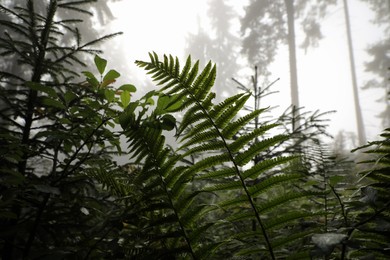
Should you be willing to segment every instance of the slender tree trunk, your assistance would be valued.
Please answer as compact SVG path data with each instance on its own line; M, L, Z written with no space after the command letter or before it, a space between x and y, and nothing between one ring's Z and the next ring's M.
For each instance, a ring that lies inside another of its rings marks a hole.
M294 14L294 0L285 0L285 3L287 12L288 34L289 59L290 69L290 75L291 97L291 102L293 110L293 124L292 122L293 132L297 128L298 122L294 119L298 116L297 113L299 106L298 84L297 67L296 50L295 37Z
M344 11L345 15L346 25L348 44L349 56L350 62L350 66L352 81L354 100L356 118L358 137L359 141L359 145L363 145L366 144L366 138L363 120L360 104L356 77L355 64L353 52L353 48L352 41L350 24L349 15L348 5L347 0L343 0L344 4Z

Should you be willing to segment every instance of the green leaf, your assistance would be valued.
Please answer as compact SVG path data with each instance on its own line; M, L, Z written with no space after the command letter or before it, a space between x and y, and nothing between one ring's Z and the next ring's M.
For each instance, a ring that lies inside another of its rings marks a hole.
M29 87L29 88L39 92L43 92L54 98L58 97L57 93L55 91L52 87L42 85L38 83L34 82L26 82L27 87Z
M60 123L66 125L64 124L69 124L69 125L73 123L67 118L61 118L59 121Z
M132 92L136 92L136 87L134 85L130 84L126 84L121 86L120 85L119 90L120 90Z
M77 98L77 95L70 91L69 91L65 93L64 96L65 101L66 105L69 105L70 102Z
M157 106L156 107L155 112L157 115L162 114L163 114L165 109L169 103L169 96L167 95L163 95L159 97L157 102Z
M100 88L104 88L111 84L115 82L115 80L103 80L101 84L100 83Z
M47 106L56 107L54 108L64 109L66 108L62 103L58 101L47 97L43 97L42 101L42 105L43 104Z
M139 103L137 102L131 102L125 109L123 113L119 116L119 122L122 128L122 129L126 129L129 125L135 121L135 116L134 112L137 107L138 107Z
M107 60L101 58L100 56L96 55L94 59L95 64L100 74L103 74L107 64Z
M162 127L164 130L168 130L168 131L172 130L175 126L176 125L176 121L175 117L171 116L173 115L167 114L162 117Z
M130 92L126 91L125 91L123 92L122 92L120 96L122 105L122 107L126 107L130 102Z
M157 106L155 112L158 115L170 112L174 112L178 110L182 105L183 102L182 99L178 98L178 95L168 96L170 95L160 95L157 102Z
M115 98L115 91L110 89L105 89L104 93L105 97L108 102L112 102Z
M103 81L109 81L114 80L119 77L120 77L120 73L119 73L115 70L109 70L111 71L107 72L108 73L104 76Z
M154 99L150 97L150 99L149 97L146 101L146 103L150 105L154 105L155 102Z
M98 87L100 83L99 82L96 78L87 78L87 82L92 86L96 88Z
M93 75L94 74L89 71L83 71L82 74L83 74L89 79L95 79L97 78Z
M86 76L86 79L89 84L94 87L98 87L99 86L99 82L96 78L91 72L87 71L83 71L82 73Z
M165 111L170 112L175 112L179 110L182 106L183 102L183 99L177 97L180 95L174 95L170 97L168 106L165 109Z

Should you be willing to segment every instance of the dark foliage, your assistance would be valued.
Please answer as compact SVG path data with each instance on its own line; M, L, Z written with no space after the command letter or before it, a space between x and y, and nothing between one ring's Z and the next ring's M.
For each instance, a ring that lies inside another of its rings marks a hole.
M1 130L0 135L0 248L3 259L268 259L367 258L388 259L389 207L389 128L383 134L384 139L361 148L375 157L366 161L367 166L356 183L350 178L355 170L351 162L343 163L323 145L321 138L326 132L321 113L286 113L275 121L263 121L261 117L268 109L260 109L256 100L254 109L245 110L247 100L261 96L256 87L254 96L248 89L217 104L213 90L217 67L210 62L203 69L189 57L182 67L177 58L150 53L150 61L135 61L138 66L145 69L160 88L149 92L138 100L132 100L131 93L137 90L132 84L112 87L120 74L115 70L107 68L107 61L99 56L93 45L117 35L113 34L83 44L72 20L58 19L57 12L61 8L84 13L80 6L91 1L52 1L47 2L47 12L35 12L35 2L27 1L25 6L12 8L0 6L7 18L0 21L2 28L6 28L0 40L0 51L9 63L17 64L19 70L0 71ZM84 65L79 54L94 54L96 72L84 71L85 82L73 83L78 72L73 69L75 64ZM120 136L127 138L129 164L119 167L112 156L121 153ZM65 46L61 39L66 33L73 33L76 46ZM173 134L178 142L170 146L164 141L167 134Z

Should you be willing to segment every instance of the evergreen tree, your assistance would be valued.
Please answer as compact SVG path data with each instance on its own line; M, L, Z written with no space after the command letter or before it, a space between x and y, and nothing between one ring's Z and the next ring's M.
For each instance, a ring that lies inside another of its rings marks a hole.
M273 62L276 55L279 44L283 43L287 43L289 50L291 101L293 113L296 113L300 106L299 102L298 83L298 74L296 53L295 32L295 21L297 17L303 17L302 28L306 35L305 41L302 43L302 47L316 46L322 37L319 21L325 16L327 7L336 2L335 0L329 1L320 1L316 4L310 5L308 1L296 1L292 0L276 1L262 1L252 0L246 8L246 13L242 20L241 28L244 38L242 51L248 58L250 62L258 66L260 73L264 75L269 75L268 66ZM293 124L293 129L297 126Z
M73 80L79 76L76 66L85 66L82 54L95 54L100 52L93 45L109 39L119 34L111 34L84 43L81 38L82 33L75 27L83 20L63 17L59 14L59 10L63 10L81 13L89 13L81 6L88 6L92 1L36 1L28 0L22 5L7 3L10 7L0 5L3 20L0 20L1 31L0 48L2 59L0 94L1 100L1 132L0 139L1 147L0 166L1 174L0 247L2 259L83 257L91 254L99 240L101 248L105 248L102 241L110 232L116 232L111 218L115 218L115 205L109 202L87 173L89 171L115 171L116 167L110 154L119 148L119 140L110 125L116 112L93 87L94 81L87 84L75 84ZM112 73L105 79L113 81L117 74ZM106 248L105 256L110 254L115 250ZM113 212L110 216L104 215L109 211Z

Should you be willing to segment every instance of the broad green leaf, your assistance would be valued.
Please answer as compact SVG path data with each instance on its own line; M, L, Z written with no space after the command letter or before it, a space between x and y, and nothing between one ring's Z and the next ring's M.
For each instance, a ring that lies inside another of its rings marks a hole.
M72 124L72 122L67 118L62 118L58 121L60 121L60 123L65 124Z
M164 130L168 130L168 131L172 130L175 126L176 125L176 121L175 117L171 116L173 115L167 114L162 117L162 127Z
M115 91L111 89L105 89L104 93L105 97L108 102L112 102L115 98Z
M178 95L174 95L170 97L170 101L168 105L165 109L165 111L170 112L174 112L181 108L183 103L183 99L179 98L181 99L176 98L178 97Z
M109 70L105 76L104 75L103 81L105 81L108 80L106 81L114 80L119 77L120 77L120 73L119 73L115 70L110 70L110 72Z
M120 96L122 105L122 107L126 107L129 104L130 100L130 93L127 91L123 91L125 92L122 92Z
M170 112L174 112L178 110L182 105L183 104L183 100L178 96L180 95L171 95L173 96L165 95L160 95L157 102L157 106L155 112L157 115L166 113Z
M166 107L169 103L169 96L165 95L163 95L159 97L157 102L157 106L156 107L155 112L157 115L162 114L163 114Z
M122 128L122 129L126 129L131 123L135 121L135 116L134 112L137 107L138 107L139 103L140 102L131 102L125 109L123 113L119 116L119 122Z
M148 98L146 102L146 103L150 105L154 105L154 103L155 103L153 98Z
M35 90L39 92L43 92L54 98L56 98L58 96L54 89L51 87L42 85L38 83L34 82L26 82L26 85L31 89Z
M88 83L93 87L97 88L99 85L100 84L98 80L94 77L92 78L87 78Z
M132 92L136 92L136 87L134 85L130 84L126 84L121 86L120 85L119 90L120 90Z
M103 74L107 64L107 60L101 58L100 56L96 55L94 59L95 64L100 74Z
M66 107L60 102L56 100L46 97L45 96L42 100L42 104L46 105L47 106L55 107L56 108L65 109Z
M104 88L115 82L115 80L103 80L101 84L100 83L100 88Z
M148 92L141 98L145 100L146 100L154 96L158 95L158 92L154 90Z
M83 71L82 74L83 74L89 79L95 79L97 78L93 75L94 74L89 71Z
M77 95L70 91L69 91L65 93L64 96L65 101L66 105L69 105L70 102L77 98Z

